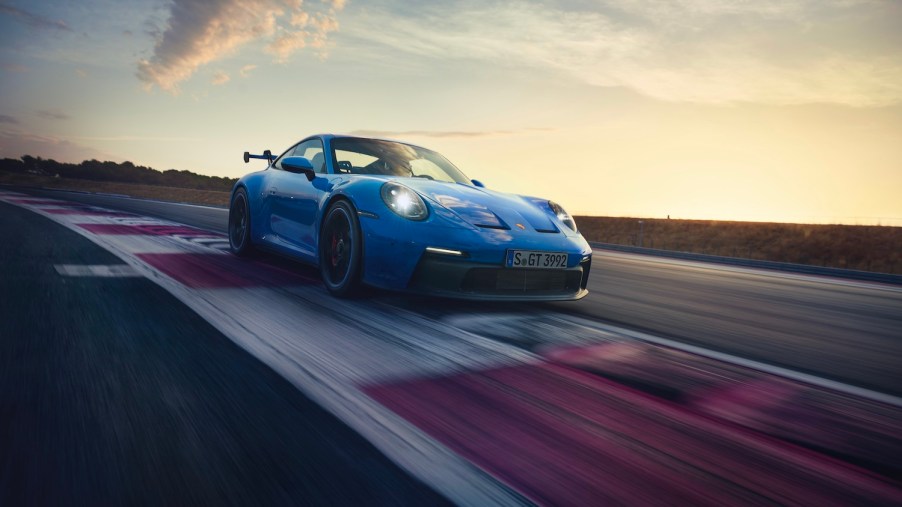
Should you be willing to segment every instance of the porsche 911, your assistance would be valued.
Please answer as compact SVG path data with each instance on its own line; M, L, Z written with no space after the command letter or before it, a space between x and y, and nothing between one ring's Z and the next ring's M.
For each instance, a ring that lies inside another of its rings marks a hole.
M510 194L488 189L480 181L470 179L438 152L403 142L338 135L314 135L299 142L277 157L268 150L261 155L244 154L244 160L265 159L268 167L238 179L231 194L228 228L230 247L233 253L244 257L259 249L273 252L319 267L326 290L337 297L357 295L362 284L383 289L463 299L544 301L581 299L586 293L593 252L570 215L559 204L546 199Z

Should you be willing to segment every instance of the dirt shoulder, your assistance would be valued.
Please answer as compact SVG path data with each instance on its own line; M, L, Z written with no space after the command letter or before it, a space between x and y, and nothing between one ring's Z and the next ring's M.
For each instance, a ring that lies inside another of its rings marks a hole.
M124 195L132 197L224 207L228 205L230 192L135 184L97 181L66 178L58 178L49 176L23 173L16 173L0 171L0 184L40 187L50 189L69 190Z
M902 227L823 224L801 224L662 219L580 216L575 218L581 232L587 240L603 243L747 259L896 274L902 273Z

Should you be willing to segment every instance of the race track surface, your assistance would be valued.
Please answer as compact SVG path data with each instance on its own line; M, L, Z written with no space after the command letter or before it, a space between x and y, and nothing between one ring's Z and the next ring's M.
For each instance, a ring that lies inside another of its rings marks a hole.
M226 210L96 195L0 188L0 228L10 240L0 248L4 265L2 407L4 472L0 500L41 504L72 496L85 502L176 503L313 503L434 504L446 499L459 504L633 504L736 505L770 503L809 505L892 504L902 502L902 405L899 360L902 356L902 290L897 287L596 251L588 299L578 302L542 305L463 303L373 291L358 301L330 299L313 268L266 256L248 262L226 253Z
M756 269L749 269L596 250L590 282L590 295L580 302L542 305L546 311L581 314L593 320L607 322L736 355L902 396L902 287L824 277L806 276ZM215 232L226 234L228 211L223 209L99 195L44 192L72 200L161 218ZM485 306L451 302L449 313L469 313ZM502 305L491 310L533 313L536 306ZM424 313L432 316L443 313L450 303L442 302L423 309Z
M158 285L141 276L61 276L54 266L128 266L120 259L77 234L35 213L0 202L0 258L4 263L0 281L0 457L0 505L176 505L285 504L326 505L349 504L444 504L445 500L385 458L375 448L262 363L253 358Z

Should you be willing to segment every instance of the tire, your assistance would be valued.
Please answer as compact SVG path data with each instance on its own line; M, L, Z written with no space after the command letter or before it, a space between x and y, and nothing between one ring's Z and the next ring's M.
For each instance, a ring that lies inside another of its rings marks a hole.
M323 281L327 289L333 296L347 298L355 296L359 293L359 283L362 252L362 242L359 223L356 213L350 203L344 200L338 200L329 207L322 224L319 243L319 265Z
M230 249L234 254L244 257L250 256L254 250L251 243L250 224L250 215L247 194L245 188L240 188L234 192L229 211L228 232Z

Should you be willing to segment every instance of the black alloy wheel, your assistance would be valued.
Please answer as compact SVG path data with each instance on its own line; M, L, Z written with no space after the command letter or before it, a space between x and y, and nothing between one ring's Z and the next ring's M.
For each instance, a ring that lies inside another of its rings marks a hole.
M359 224L356 213L350 203L342 199L332 204L327 211L322 227L320 237L320 269L325 286L330 293L339 297L350 297L356 294L359 283L360 261L362 248Z
M228 232L231 251L237 255L242 256L248 256L253 250L250 240L250 217L246 191L240 187L235 193L232 200L229 212Z

